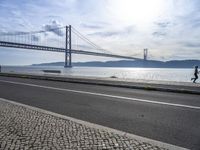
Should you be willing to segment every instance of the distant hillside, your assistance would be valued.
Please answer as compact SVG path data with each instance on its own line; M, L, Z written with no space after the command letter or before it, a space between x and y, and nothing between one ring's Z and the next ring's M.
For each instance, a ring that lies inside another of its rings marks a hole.
M123 60L119 61L111 61L103 62L99 61L83 62L76 62L72 64L73 66L92 67L137 67L154 68L191 68L195 66L196 65L200 66L200 60L175 60L163 62L164 61L147 60L149 61L138 60L134 61L128 60ZM33 66L64 66L64 62L53 62L51 63L33 64Z

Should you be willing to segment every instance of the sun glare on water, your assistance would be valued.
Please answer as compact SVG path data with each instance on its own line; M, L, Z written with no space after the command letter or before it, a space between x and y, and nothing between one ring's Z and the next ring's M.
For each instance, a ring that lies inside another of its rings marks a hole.
M163 0L111 0L110 7L110 9L113 15L117 20L122 21L125 23L133 23L135 24L140 25L144 23L152 22L161 15L163 8L164 5Z

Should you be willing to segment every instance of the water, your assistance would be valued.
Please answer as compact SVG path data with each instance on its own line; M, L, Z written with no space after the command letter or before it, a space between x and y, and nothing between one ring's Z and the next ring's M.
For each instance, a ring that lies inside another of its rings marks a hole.
M47 69L57 70L61 70L61 74L56 74L59 75L63 75L82 76L103 77L108 77L115 76L119 78L128 79L138 79L153 80L168 81L187 82L191 82L190 80L193 75L193 69L180 69L174 68L176 69L166 68L122 68L102 67L75 67L71 68L57 67L50 67L22 66L3 66L2 68L2 72L26 73L41 74L47 74L42 71L42 70Z

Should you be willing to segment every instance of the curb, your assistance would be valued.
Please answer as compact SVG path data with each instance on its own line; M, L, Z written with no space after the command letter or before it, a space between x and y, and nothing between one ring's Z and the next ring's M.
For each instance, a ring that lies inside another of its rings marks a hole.
M132 134L115 129L100 125L93 123L92 123L85 121L70 117L56 113L50 111L35 107L20 103L9 100L2 98L0 98L0 102L1 101L15 105L23 107L42 113L56 117L63 119L72 121L76 123L84 125L91 128L103 130L107 132L111 132L117 134L121 136L125 136L136 140L142 142L150 144L158 147L167 149L172 150L187 150L189 149L185 148L170 144L155 140L154 140L147 138Z
M23 78L32 79L44 80L55 81L63 82L76 83L94 85L98 85L115 87L119 87L135 89L139 89L153 91L171 92L176 93L194 94L200 95L200 91L194 90L185 89L183 88L179 89L167 88L159 87L155 84L150 84L146 83L147 85L145 86L133 85L134 83L130 85L131 82L128 83L130 84L123 83L119 81L112 81L112 83L106 80L100 79L94 79L75 77L59 77L43 75L24 74L8 73L0 73L0 76L11 77ZM161 83L160 85L162 85Z

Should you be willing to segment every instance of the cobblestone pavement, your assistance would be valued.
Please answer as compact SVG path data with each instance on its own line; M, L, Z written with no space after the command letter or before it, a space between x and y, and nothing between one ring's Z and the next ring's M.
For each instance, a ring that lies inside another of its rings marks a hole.
M140 142L134 139L99 129L92 128L75 122L70 120L63 119L55 116L38 111L22 106L16 105L2 101L0 101L0 150L13 150L22 149L26 150L33 149L50 149L61 150L65 149L72 150L108 150L112 149L121 150L130 150L134 149L139 150L144 150L148 149L153 150L164 150L164 148L160 148L144 142Z

